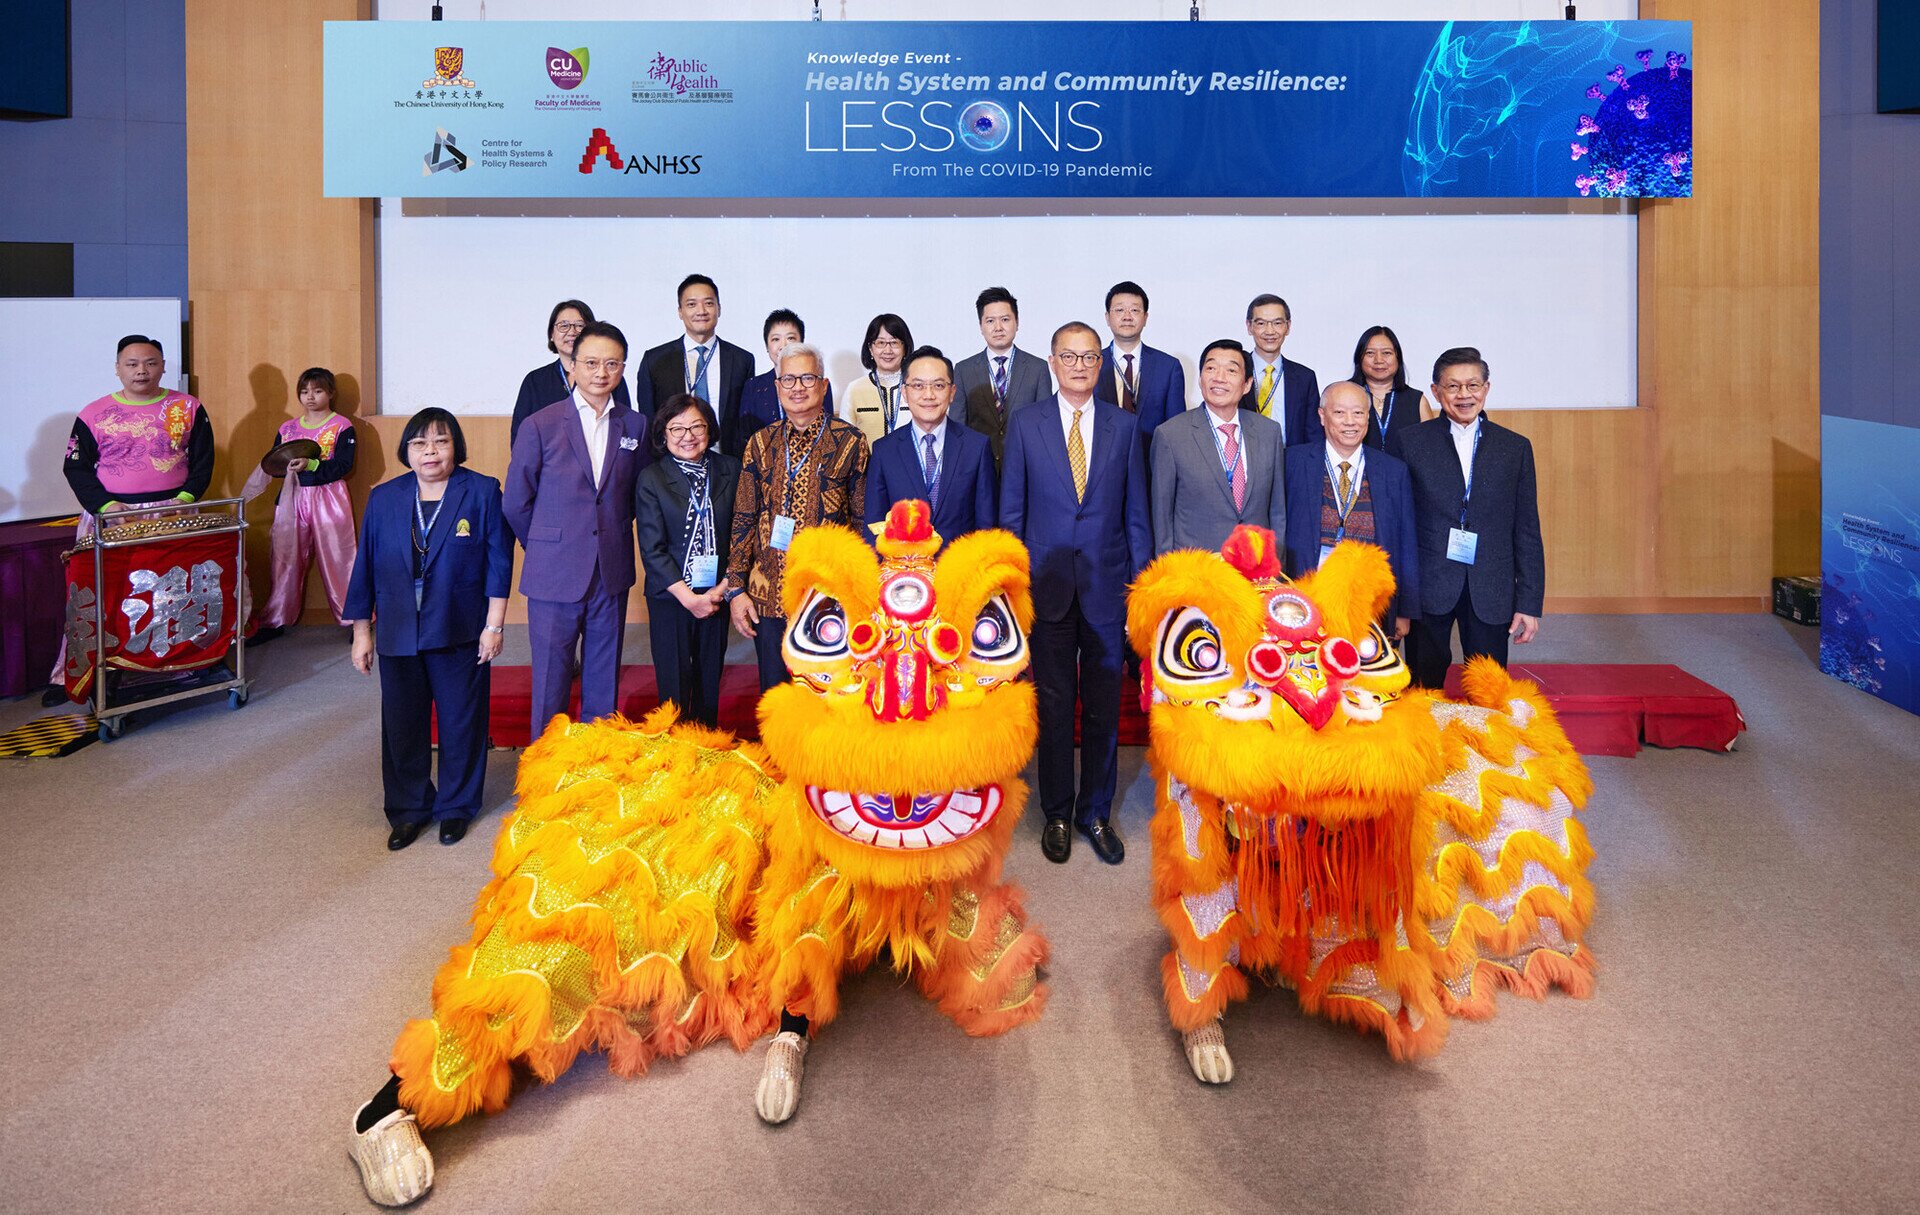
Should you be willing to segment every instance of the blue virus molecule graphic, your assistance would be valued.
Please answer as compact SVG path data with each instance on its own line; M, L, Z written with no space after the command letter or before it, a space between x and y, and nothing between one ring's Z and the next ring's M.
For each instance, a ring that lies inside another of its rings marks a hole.
M1691 95L1692 73L1685 68L1686 54L1668 51L1663 66L1653 66L1653 51L1641 50L1635 56L1641 69L1630 76L1625 64L1616 64L1606 76L1611 91L1596 82L1585 91L1587 99L1601 102L1593 113L1581 113L1569 146L1576 173L1573 183L1581 196L1690 197L1692 178Z
M1011 133L1011 123L1008 113L1001 105L988 101L978 101L967 106L962 112L957 124L960 139L971 150L983 153L996 151L1006 143Z
M1442 27L1423 65L1411 99L1401 172L1407 193L1415 197L1551 196L1563 194L1677 196L1691 193L1691 77L1684 53L1667 53L1664 64L1629 35L1632 27L1610 22L1448 23ZM1629 76L1626 64L1638 61L1640 72Z
M1875 614L1842 574L1830 573L1823 579L1821 606L1820 668L1823 672L1863 691L1878 695L1884 692L1887 661Z

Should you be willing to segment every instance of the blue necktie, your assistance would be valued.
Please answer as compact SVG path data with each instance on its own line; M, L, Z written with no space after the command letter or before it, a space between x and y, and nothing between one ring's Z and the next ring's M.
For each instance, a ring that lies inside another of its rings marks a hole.
M707 380L707 373L713 349L705 344L695 347L699 358L696 370L692 374L689 387L690 392L701 400L710 402Z
M923 456L923 473L928 489L930 510L937 508L939 467L935 449L935 437L931 434L922 434Z

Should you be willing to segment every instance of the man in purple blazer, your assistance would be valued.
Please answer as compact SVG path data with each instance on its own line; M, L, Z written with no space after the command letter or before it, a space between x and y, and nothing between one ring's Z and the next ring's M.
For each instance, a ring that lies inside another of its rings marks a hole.
M574 348L575 392L529 416L513 446L505 491L505 514L526 548L520 587L527 599L532 661L532 730L537 737L554 715L568 711L576 650L580 649L581 720L591 720L615 711L627 596L635 580L634 487L638 473L650 457L646 418L614 400L627 357L627 342L619 328L596 321L581 331Z

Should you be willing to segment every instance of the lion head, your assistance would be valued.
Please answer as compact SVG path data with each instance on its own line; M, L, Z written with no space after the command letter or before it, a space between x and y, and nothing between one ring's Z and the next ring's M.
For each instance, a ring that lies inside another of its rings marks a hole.
M1151 725L1156 754L1167 771L1188 786L1258 812L1308 815L1330 824L1374 817L1387 804L1412 796L1438 775L1438 737L1424 694L1407 695L1411 674L1376 622L1392 597L1394 584L1385 552L1353 541L1339 544L1316 571L1293 582L1281 577L1273 533L1241 525L1217 554L1187 550L1163 555L1144 571L1129 597L1130 642L1153 673Z
M971 872L1004 852L1027 795L1018 776L1032 754L1038 730L1032 685L1015 681L1027 665L1031 609L1027 552L1007 531L975 531L942 549L924 501L897 503L872 548L850 529L827 527L805 530L792 543L782 592L788 622L782 650L793 680L767 691L759 706L763 743L804 799L809 838L839 871L887 885L920 884Z

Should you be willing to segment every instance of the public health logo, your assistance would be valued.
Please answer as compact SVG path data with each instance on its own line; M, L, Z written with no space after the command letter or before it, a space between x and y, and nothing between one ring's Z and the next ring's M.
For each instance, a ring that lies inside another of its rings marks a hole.
M423 177L446 171L456 172L463 171L468 167L468 158L456 145L456 137L444 128L437 128L432 150L423 157Z
M1008 113L1001 105L988 101L980 101L971 104L963 110L958 123L958 130L961 141L973 151L984 153L996 151L1006 143L1011 133L1011 123Z
M546 53L546 64L549 77L554 85L564 90L573 90L582 84L588 69L589 53L586 47L576 48L571 51L549 46Z
M462 75L464 53L461 47L438 47L434 55L434 77L423 81L422 88L428 89L447 88L470 89L476 87L475 82Z

